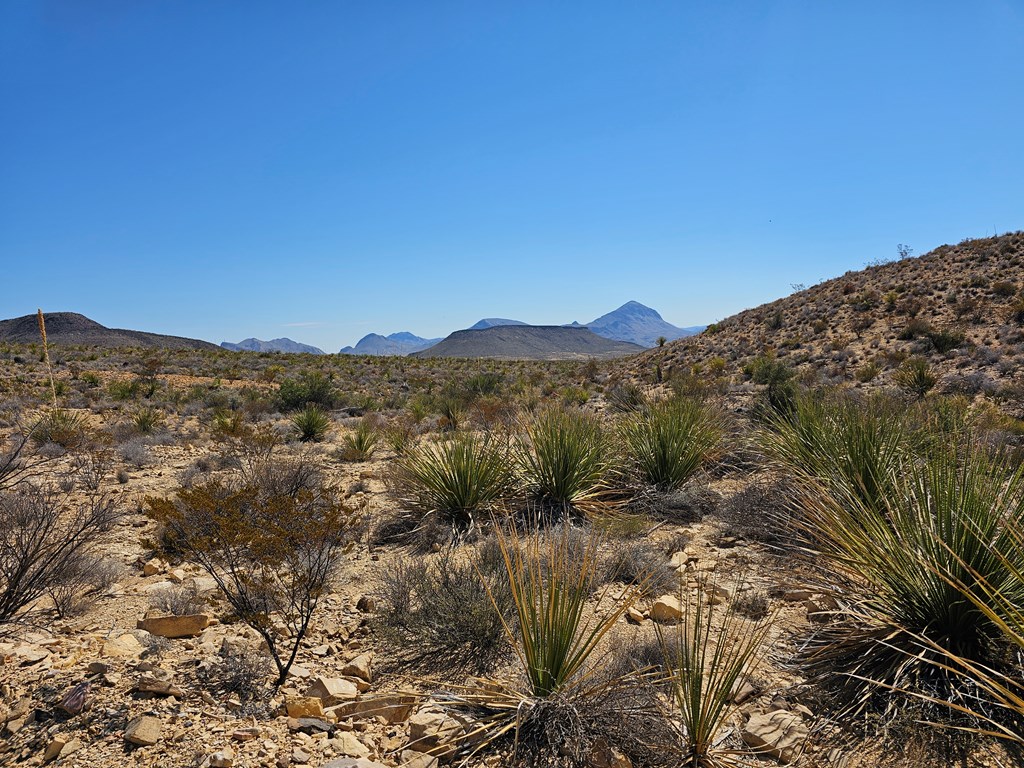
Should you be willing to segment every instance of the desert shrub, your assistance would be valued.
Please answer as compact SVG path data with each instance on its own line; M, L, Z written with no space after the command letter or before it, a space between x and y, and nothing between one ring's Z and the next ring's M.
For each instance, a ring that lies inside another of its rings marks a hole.
M521 542L499 529L498 541L512 598L515 621L505 625L515 655L517 678L510 682L487 679L483 684L459 688L449 700L451 708L470 711L480 726L476 737L461 746L468 755L505 749L508 765L563 765L583 768L598 739L610 733L609 718L614 718L619 726L630 720L631 707L603 707L626 689L626 678L602 674L594 665L598 648L635 599L635 589L628 590L622 600L615 601L604 591L597 600L611 602L605 610L596 614L587 610L600 565L598 536L591 536L581 549L570 537L571 527L565 525L544 535L536 529Z
M346 434L343 438L343 444L337 456L344 461L360 462L369 460L375 451L380 436L373 420L363 417L354 431Z
M260 654L242 652L226 647L214 661L205 661L198 666L196 672L198 680L205 690L215 693L223 697L236 697L242 705L238 714L247 716L251 715L264 718L270 715L270 708L265 701L269 698L267 688L267 678L271 675L272 667L268 659Z
M349 547L349 534L359 515L339 500L336 489L323 484L285 493L270 483L210 480L187 488L179 488L174 499L147 498L148 514L162 524L190 560L201 565L216 582L237 617L255 630L263 639L278 671L277 686L284 683L321 598L329 589L342 558ZM279 632L274 622L280 622L286 632Z
M71 450L83 447L89 440L89 422L87 416L82 413L62 408L53 408L34 424L29 436L36 445L52 444Z
M787 413L792 410L797 393L797 388L794 380L795 372L783 362L778 360L773 355L761 355L743 368L755 384L765 385L765 401L770 410L779 413ZM760 413L767 413L764 409L760 409Z
M722 439L721 423L723 414L707 402L690 398L674 398L670 400L656 403L627 421L622 430L623 439L629 454L643 481L662 491L675 491L690 479L713 454Z
M1007 321L1020 325L1024 325L1024 293L1013 300L1007 310Z
M59 577L46 590L57 616L61 618L83 614L92 606L97 596L109 587L119 577L123 570L119 563L111 560L106 560L91 552L80 551L69 558Z
M195 589L181 585L176 585L166 589L157 591L150 597L150 605L161 613L177 616L184 616L197 614L202 612L206 604Z
M1017 287L1014 283L1007 281L998 281L992 284L991 289L993 294L1000 297L1012 297L1017 291Z
M860 366L855 373L855 378L862 383L866 383L871 381L876 378L881 371L880 365L873 361L869 361Z
M956 329L932 329L925 334L928 339L936 350L943 354L957 348L963 344L966 337L963 331Z
M621 383L610 388L604 393L609 409L614 413L634 413L644 408L647 403L647 399L641 387L632 383Z
M899 340L907 340L907 341L926 336L933 331L929 322L921 318L913 317L905 326L898 336Z
M417 512L419 520L430 516L449 528L458 536L464 535L473 528L477 520L494 509L494 505L511 492L513 479L511 462L507 451L495 441L465 433L456 433L448 438L435 443L427 443L409 450L395 462L391 479L397 495Z
M878 509L892 490L892 481L915 447L915 429L905 409L899 402L884 396L860 397L839 393L821 393L800 397L791 416L774 418L759 434L761 445L769 456L789 474L820 485L823 493L833 494L835 498L856 497L865 505Z
M602 558L600 581L604 583L611 582L620 582L638 586L641 597L655 597L678 590L679 575L669 565L663 553L643 540L616 546Z
M325 437L332 426L331 417L315 404L309 404L291 418L291 422L294 433L300 442L321 442Z
M834 683L851 709L862 710L876 703L887 709L901 706L900 690L929 700L938 708L974 705L978 686L965 686L962 678L950 670L948 660L951 655L984 668L998 670L1006 664L992 595L999 593L1018 606L1024 603L1024 555L1006 522L1024 520L1024 472L977 450L967 451L955 445L932 449L927 455L905 465L891 480L891 491L868 503L855 492L820 494L804 483L802 516L797 525L817 565L829 575L828 589L841 609L842 619L826 627L807 648L805 660L812 672Z
M148 465L152 463L152 456L146 443L140 439L134 439L121 444L117 448L117 454L122 461L140 468Z
M113 525L119 514L110 498L86 487L79 489L71 479L66 485L67 490L40 487L25 483L0 493L0 629L15 622L29 619L36 610L33 605L49 591L85 581L88 569L86 563L99 537Z
M905 361L893 374L893 381L900 387L919 398L923 398L937 383L937 376L932 372L931 367L926 359L919 357L912 357Z
M586 514L607 509L609 495L617 468L617 461L609 439L599 419L582 411L550 407L540 411L526 427L526 436L519 441L519 463L530 497L556 518L566 514Z
M150 406L141 408L134 413L132 417L132 424L134 428L139 434L148 435L162 428L165 423L166 418L163 412L156 408Z
M391 657L403 667L408 666L424 671L464 674L468 670L475 674L491 672L511 651L502 616L511 616L513 605L502 559L492 546L477 550L444 549L434 562L404 559L390 564L382 574L375 628L392 649Z
M682 759L680 765L695 768L727 764L733 750L720 746L720 733L738 706L733 701L736 690L751 677L764 655L767 635L772 623L769 614L750 621L739 615L732 600L720 609L708 598L713 592L713 584L709 590L681 590L680 599L684 612L682 620L671 629L656 625L668 668L673 718L678 718L678 746Z
M314 404L324 410L330 410L337 406L337 394L331 380L319 372L304 372L297 377L283 380L278 391L278 399L283 410L287 411L296 410Z

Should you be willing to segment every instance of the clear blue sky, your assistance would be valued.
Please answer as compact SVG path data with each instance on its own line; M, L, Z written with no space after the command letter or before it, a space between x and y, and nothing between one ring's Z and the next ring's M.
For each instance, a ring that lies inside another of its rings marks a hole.
M286 336L334 351L371 331L441 336L490 315L540 323L585 322L634 298L680 326L707 323L880 258L893 257L900 242L922 253L942 243L1024 227L1024 2L583 2L242 2L71 0L52 2L3 1L0 14L0 318L60 309L81 312L107 325L220 340Z

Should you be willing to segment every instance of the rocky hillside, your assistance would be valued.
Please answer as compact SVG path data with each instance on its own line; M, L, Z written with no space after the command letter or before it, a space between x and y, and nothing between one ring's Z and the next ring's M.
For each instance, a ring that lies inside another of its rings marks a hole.
M201 340L130 330L108 328L78 313L66 312L44 313L48 343L52 345L81 345L105 347L139 347L148 348L217 350L217 345ZM39 343L40 337L36 314L0 321L0 341L11 343Z
M702 334L671 343L629 361L623 369L647 381L660 370L663 376L715 373L741 380L758 358L771 355L805 376L825 382L896 383L911 360L923 360L939 391L990 394L1019 401L1024 387L1024 231L991 238L964 241L956 245L944 245L923 256L879 264L832 279L773 302L739 313L707 328Z
M438 357L559 360L608 359L630 355L643 350L638 345L606 339L595 334L587 329L556 326L510 326L506 325L477 330L464 330L455 332L438 344L415 354L414 357Z

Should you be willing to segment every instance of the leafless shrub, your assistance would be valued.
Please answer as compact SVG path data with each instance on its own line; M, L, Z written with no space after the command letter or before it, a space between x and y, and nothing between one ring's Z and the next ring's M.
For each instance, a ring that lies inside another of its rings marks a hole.
M178 585L155 593L149 601L152 607L166 614L177 616L186 616L201 613L205 603L194 588Z
M66 492L24 484L12 490L0 492L0 627L19 621L30 621L37 613L36 602L48 592L80 579L85 557L100 535L111 527L118 516L112 501L104 495L88 491L82 501L72 501Z

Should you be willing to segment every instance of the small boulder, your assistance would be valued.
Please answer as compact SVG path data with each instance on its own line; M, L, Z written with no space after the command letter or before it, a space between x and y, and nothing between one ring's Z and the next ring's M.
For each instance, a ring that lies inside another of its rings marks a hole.
M291 696L286 699L285 706L289 717L294 718L324 718L323 700L315 696Z
M354 677L369 683L373 683L372 667L373 655L370 651L360 655L348 662L341 670L342 675Z
M783 710L777 710L762 714L754 714L741 729L741 736L744 743L761 752L775 758L782 764L790 763L799 756L809 735L809 731L799 715Z
M135 636L129 633L125 633L117 637L104 641L101 652L101 655L105 657L127 659L138 658L142 653L144 649L142 645Z
M137 623L137 627L159 637L169 638L196 637L210 624L210 617L205 614L193 614L182 616L161 616L142 619Z
M680 621L684 614L680 601L676 596L670 595L663 595L653 602L649 615L651 620L657 623L672 623Z
M156 744L161 740L162 724L158 718L151 716L145 715L137 717L128 723L124 732L124 739L127 743L138 746L151 746Z
M324 707L329 707L357 699L359 695L359 691L357 685L351 681L340 678L331 678L320 676L315 679L305 692L306 697L315 697L321 700Z
M230 747L227 747L214 753L209 758L209 764L210 768L233 768L235 761L235 756L233 751Z

